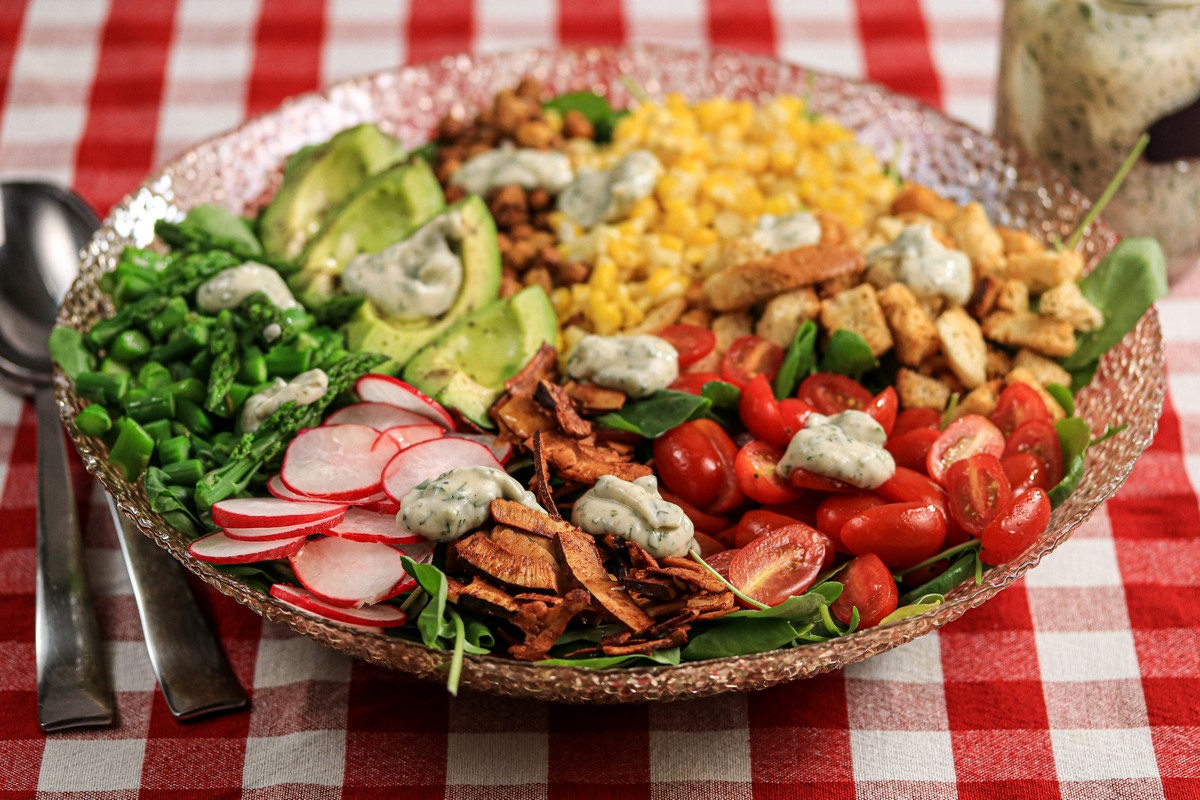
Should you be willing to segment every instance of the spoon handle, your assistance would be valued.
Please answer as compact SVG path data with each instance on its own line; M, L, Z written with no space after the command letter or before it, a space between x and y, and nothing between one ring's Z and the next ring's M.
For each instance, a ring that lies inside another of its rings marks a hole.
M69 468L56 405L51 388L39 389L35 397L38 451L37 566L35 637L39 722L43 730L49 732L78 727L111 724L114 718L114 705L84 563L82 541Z
M245 707L247 697L201 613L181 566L134 526L117 507L110 495L107 500L131 582L148 652L160 687L172 715L179 720Z

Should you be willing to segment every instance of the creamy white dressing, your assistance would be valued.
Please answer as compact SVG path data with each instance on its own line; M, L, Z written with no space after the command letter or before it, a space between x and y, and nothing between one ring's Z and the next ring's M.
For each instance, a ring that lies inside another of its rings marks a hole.
M630 482L609 475L600 477L596 484L579 498L574 505L571 522L582 530L594 536L610 534L626 538L640 545L656 558L686 556L689 550L695 547L693 523L680 507L661 498L655 476L645 476Z
M258 292L264 293L270 302L277 307L284 310L299 307L283 278L273 268L257 263L250 262L224 270L197 287L196 306L203 311L211 313L238 308L247 297Z
M867 255L868 263L887 258L899 259L899 279L919 294L939 294L959 305L964 305L970 299L973 287L973 278L970 259L965 253L944 247L934 236L929 224L907 225L892 242L872 250Z
M677 379L679 374L678 354L674 347L659 337L643 334L630 336L609 336L587 335L582 338L568 357L566 367L568 376L579 381L589 380L603 387L618 390L633 398L644 397L667 387Z
M401 499L397 520L399 525L432 541L446 542L455 540L484 524L490 517L490 505L493 500L502 498L515 501L529 508L545 513L532 493L504 471L490 467L462 467L449 470L435 478L418 484Z
M328 390L328 377L322 369L314 369L301 373L290 381L277 378L271 386L249 397L244 404L240 420L242 432L247 433L254 431L285 403L293 401L298 405L303 406L311 404L322 398Z
M634 150L621 159L609 169L601 171L582 170L558 197L558 209L584 228L591 228L602 222L612 222L623 218L638 201L652 194L664 170L661 163L650 151Z
M770 254L774 254L797 248L819 244L822 234L820 223L815 216L806 212L797 212L782 216L764 214L759 218L756 230L749 237L762 247Z
M273 342L282 335L282 327L277 323L272 322L265 326L262 333L264 339L269 343Z
M461 213L453 211L435 217L404 240L376 253L359 255L349 262L342 276L342 284L348 294L366 297L387 316L406 319L427 319L441 315L451 308L459 295L464 277L464 268L461 256L452 249L451 241L460 242L463 236L463 221Z
M813 473L866 489L874 489L886 482L896 472L894 459L884 446L888 437L882 426L867 414L856 410L848 410L832 416L811 413L807 419L806 427L794 435L777 467L779 474L787 479L795 469L801 468Z
M552 193L559 193L571 182L574 176L569 158L566 154L556 151L543 151L527 148L517 149L503 147L484 152L469 159L451 177L451 184L460 186L471 194L485 195L493 188L514 184L526 189L542 188Z

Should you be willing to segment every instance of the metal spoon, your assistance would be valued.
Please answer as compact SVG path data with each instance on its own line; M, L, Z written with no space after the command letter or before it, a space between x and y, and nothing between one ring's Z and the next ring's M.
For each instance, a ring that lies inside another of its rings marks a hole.
M69 191L42 182L0 183L0 379L17 390L35 395L38 435L38 570L35 630L40 724L45 732L113 722L113 696L106 673L83 560L80 532L52 384L52 368L47 343L61 299L77 273L78 254L100 223L85 202ZM171 713L181 719L246 705L246 697L195 603L180 566L122 517L110 496L108 500L133 588L152 664Z

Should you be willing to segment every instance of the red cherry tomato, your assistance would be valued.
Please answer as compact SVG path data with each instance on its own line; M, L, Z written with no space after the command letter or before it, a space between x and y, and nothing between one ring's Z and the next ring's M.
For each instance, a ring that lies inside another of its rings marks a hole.
M862 494L860 495L835 495L824 500L817 508L817 529L829 536L837 550L848 553L841 539L841 529L849 519L868 509L886 505L889 501L874 494Z
M873 398L872 402L863 410L882 426L886 434L891 435L897 419L898 411L898 397L894 388L889 386Z
M1022 453L1029 453L1039 458L1046 465L1047 479L1051 488L1062 479L1063 465L1060 443L1055 428L1050 422L1041 420L1031 420L1020 425L1010 436L1003 451L1003 457L1009 457Z
M723 577L729 581L729 570L730 564L735 556L741 551L737 549L728 549L704 558L705 562Z
M1025 384L1015 383L1006 387L999 396L996 407L990 417L1006 438L1012 434L1021 424L1033 420L1052 422L1050 415L1040 395L1031 387Z
M1051 487L1047 465L1042 460L1032 453L1020 453L1003 458L1001 462L1011 487L1014 498L1031 488L1036 487L1048 491Z
M909 571L905 574L903 582L908 586L919 587L939 576L948 569L951 563L949 559L943 559L921 568ZM948 537L944 547L953 546Z
M668 431L653 441L654 469L667 490L700 510L715 514L726 512L742 502L743 496L734 475L734 464L738 451L732 440L720 425L711 420L703 419L685 422Z
M825 561L829 545L827 537L811 527L798 523L769 532L740 550L730 563L729 580L737 588L759 602L774 606L794 595L802 594L813 585Z
M766 509L789 517L816 528L816 515L817 507L822 499L819 495L808 494L796 500L787 503L770 505Z
M913 430L920 428L940 429L941 421L941 415L938 411L928 408L911 408L902 410L898 414L896 422L891 433L891 437L897 437Z
M727 549L724 544L717 539L700 531L695 531L694 536L699 547L701 557L706 559L714 555Z
M1012 500L1011 487L1000 461L994 456L987 454L978 454L954 463L946 473L946 481L949 511L962 528L972 534L979 535L998 516L1006 511Z
M790 398L780 401L776 400L771 385L764 375L757 375L743 388L739 401L739 414L744 424L754 437L780 447L786 447L794 434L802 428L811 410L803 401Z
M859 613L858 629L863 629L875 626L898 607L898 589L887 566L876 555L868 553L853 559L836 577L843 586L842 592L830 607L831 612L844 624L848 625L852 619L853 609L857 608Z
M721 376L710 372L697 372L693 373L686 373L682 375L668 387L672 390L683 392L699 396L704 385L712 381L722 381Z
M755 509L745 513L739 521L735 529L735 543L737 547L744 547L759 537L777 529L797 524L795 519L769 510Z
M970 414L962 417L949 425L932 445L927 461L927 472L937 483L943 483L946 470L955 462L979 453L987 453L999 458L1004 452L1004 436L990 420L980 415Z
M854 485L800 468L794 468L789 477L789 483L793 488L840 494L849 493L860 493L862 489Z
M994 566L1017 558L1045 532L1051 512L1049 500L1045 492L1035 486L1017 497L1006 512L995 519L984 531L981 537L981 561Z
M784 451L763 441L753 440L739 449L735 462L735 475L739 486L745 495L756 502L766 505L770 505L790 502L799 498L800 494L789 486L776 471L778 462Z
M671 344L678 353L678 363L680 367L685 367L698 361L706 356L715 348L716 342L715 336L710 329L698 326L677 324L669 326L658 331L655 335Z
M898 435L893 434L886 444L886 448L892 455L897 466L923 472L926 468L929 452L933 444L940 436L940 432L934 428L923 427L910 430Z
M944 507L945 503L945 492L939 485L921 472L903 467L897 467L892 477L875 490L877 494L893 502L919 502Z
M722 360L721 373L725 380L742 388L758 374L765 375L768 381L774 380L784 356L784 350L772 342L757 336L745 336L735 339Z
M866 411L872 404L874 399L864 387L849 377L833 373L816 373L806 378L801 384L798 391L798 396L820 414L831 415L847 410L855 410Z
M679 506L687 517L692 521L695 530L714 536L726 528L729 520L724 516L704 512L682 498L665 490L660 490L661 497L667 501Z
M914 565L938 552L946 538L946 519L938 509L931 505L916 502L883 505L863 511L846 522L841 529L841 540L850 552L859 555L873 553L891 568L902 568Z

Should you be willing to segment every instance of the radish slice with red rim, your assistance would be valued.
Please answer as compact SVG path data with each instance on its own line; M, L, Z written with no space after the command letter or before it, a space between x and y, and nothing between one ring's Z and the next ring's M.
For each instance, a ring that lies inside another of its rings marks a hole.
M383 487L389 498L398 503L402 503L403 497L414 487L423 481L435 478L452 469L463 467L490 467L503 470L489 448L477 442L459 438L443 437L418 444L401 451L389 462L383 472Z
M406 530L399 525L394 514L374 513L357 508L352 508L347 513L344 520L328 530L329 535L348 539L353 541L372 542L382 542L388 544L413 544L426 541L421 535Z
M388 514L393 516L397 514L399 510L399 504L384 495L382 499L374 502L358 505L357 507L365 511L381 514Z
M268 492L275 498L299 502L313 502L313 499L305 495L301 495L291 491L284 485L280 476L276 475L268 479L266 486Z
M345 511L346 504L317 501L298 501L269 497L233 498L220 501L212 506L213 522L220 527L278 527L292 525L302 525L330 517Z
M224 527L224 531L229 538L242 541L262 541L279 540L325 532L341 523L347 512L343 512L324 519L299 525L268 527Z
M399 545L395 548L403 554L411 558L419 564L432 563L435 547L435 542L424 540L418 543Z
M386 436L392 439L401 450L421 442L442 437L446 435L456 436L458 434L447 434L446 429L438 425L426 422L422 424L392 427L382 432L380 436Z
M445 408L415 387L391 376L376 374L367 374L358 379L354 390L363 401L383 403L417 413L450 430L455 430L453 419Z
M303 535L291 539L259 541L241 541L230 538L224 532L218 532L193 541L189 546L189 552L198 560L215 564L242 564L291 557L302 551L307 540Z
M511 457L513 449L511 444L499 441L497 435L485 433L473 433L453 432L445 435L456 438L462 438L477 442L488 447L499 462L503 465L507 463Z
M380 473L398 449L394 441L380 435L376 430L365 425L347 424L318 427L301 431L288 446L281 471L281 478L285 487L293 492L314 497L349 501L368 500L380 492Z
M376 402L360 402L337 410L325 419L323 425L350 424L366 425L380 432L393 427L420 425L430 423L427 416L388 403Z
M401 552L386 544L352 541L337 537L328 537L309 541L290 561L297 578L304 587L321 600L341 607L360 607L387 599L401 593L414 583L404 570L400 560Z
M277 599L315 616L344 624L377 628L396 627L403 625L406 620L406 613L393 605L376 605L353 609L332 605L321 600L304 589L284 584L273 584L270 589L270 594Z

